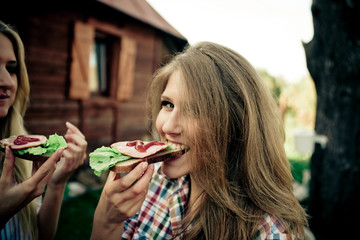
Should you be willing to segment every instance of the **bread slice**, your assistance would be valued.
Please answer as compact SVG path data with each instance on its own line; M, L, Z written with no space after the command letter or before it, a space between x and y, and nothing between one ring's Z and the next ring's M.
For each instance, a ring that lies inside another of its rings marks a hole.
M31 161L42 161L42 162L47 160L50 156L51 155L38 155L26 154L28 153L21 155L17 152L18 151L13 150L13 153L15 157ZM5 152L5 148L1 147L0 146L0 151Z
M152 163L161 162L167 160L172 160L176 159L180 157L185 153L185 149L175 149L173 150L163 151L147 157L143 158L132 158L128 160L121 162L109 169L117 173L125 173L129 172L133 169L139 164L146 161L150 164Z

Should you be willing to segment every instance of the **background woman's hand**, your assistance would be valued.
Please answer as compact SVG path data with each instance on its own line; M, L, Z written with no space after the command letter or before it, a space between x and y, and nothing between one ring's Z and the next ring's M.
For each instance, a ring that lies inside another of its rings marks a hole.
M68 129L64 137L68 143L68 147L64 151L61 160L58 162L55 173L53 175L50 182L53 185L64 185L72 173L83 164L86 157L87 142L84 135L80 131L77 127L70 123L66 121L66 125Z
M68 146L63 152L60 161L56 164L56 169L49 182L38 216L39 239L53 239L57 226L62 202L67 181L72 173L83 164L86 157L87 142L83 134L79 130L79 129L67 121L66 125L68 129L64 137L66 139Z
M0 180L0 193L1 191L0 199L0 228L2 228L7 221L17 212L29 203L35 198L41 195L44 191L46 185L49 181L51 177L55 170L55 163L59 160L62 153L64 149L59 149L46 161L34 172L32 176L21 183L16 183L14 178L14 174L15 158L10 148L6 146L6 151L3 168Z
M133 170L123 177L111 171L109 173L107 181L104 187L97 207L95 212L92 236L92 239L98 239L100 236L104 238L118 235L122 233L122 225L124 221L138 212L146 196L150 180L154 171L154 164L149 165L145 162L140 164Z

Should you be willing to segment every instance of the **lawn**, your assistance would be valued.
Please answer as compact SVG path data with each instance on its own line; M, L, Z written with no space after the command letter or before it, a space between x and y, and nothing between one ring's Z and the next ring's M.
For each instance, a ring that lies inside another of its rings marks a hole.
M102 189L96 190L88 190L83 194L79 196L75 197L66 197L63 203L60 215L57 233L54 239L57 240L86 240L90 239L91 232L92 226L93 215L99 199Z

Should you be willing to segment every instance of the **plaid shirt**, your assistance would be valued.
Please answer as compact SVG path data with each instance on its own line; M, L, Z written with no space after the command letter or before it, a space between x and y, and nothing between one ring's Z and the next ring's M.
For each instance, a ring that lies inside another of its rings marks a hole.
M189 194L189 176L185 176L178 179L168 179L159 170L154 175L150 183L149 190L145 200L139 212L132 217L125 221L122 239L137 239L141 240L152 239L171 239L176 235L178 240L182 237L181 233L182 229L181 221L182 221ZM265 213L262 223L259 227L255 240L265 239L272 240L286 240L288 236L283 227L277 219Z
M131 218L125 221L122 239L170 239L175 235L180 234L182 230L181 225L187 200L189 193L189 176L185 176L177 179L168 179L159 170L152 178L146 198L139 212Z
M259 226L258 231L256 235L255 240L264 240L262 239L271 240L287 240L296 239L294 235L292 235L288 234L283 226L279 221L279 220L272 216L267 213L265 213L264 218L262 221L261 225Z

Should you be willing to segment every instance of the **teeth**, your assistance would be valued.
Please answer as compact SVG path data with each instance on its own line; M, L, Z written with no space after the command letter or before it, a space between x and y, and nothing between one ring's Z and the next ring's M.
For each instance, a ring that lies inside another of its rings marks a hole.
M184 145L181 145L170 143L169 144L172 148L185 150L189 149L189 147Z
M171 143L168 144L173 148L181 148L182 145L175 144Z
M183 145L172 143L168 143L168 145L169 145L173 148L181 148L181 149L185 148L185 145Z

